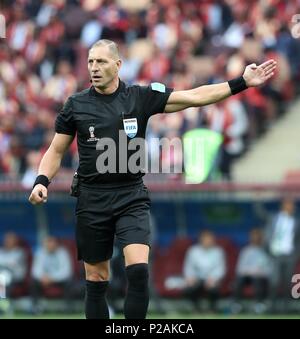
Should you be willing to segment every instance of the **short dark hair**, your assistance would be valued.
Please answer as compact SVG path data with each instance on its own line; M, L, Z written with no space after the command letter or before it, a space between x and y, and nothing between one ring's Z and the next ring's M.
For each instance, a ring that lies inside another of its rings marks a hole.
M109 49L112 55L118 59L120 59L119 49L117 43L114 42L114 41L106 39L100 39L92 45L89 51L94 48L100 46L108 46Z

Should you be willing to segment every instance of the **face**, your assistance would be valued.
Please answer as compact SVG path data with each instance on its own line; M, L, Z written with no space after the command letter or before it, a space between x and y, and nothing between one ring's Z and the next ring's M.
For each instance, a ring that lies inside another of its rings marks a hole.
M71 66L69 62L65 61L61 61L58 66L58 73L63 76L65 76L71 73Z
M295 206L293 202L294 201L289 200L285 200L284 202L283 200L282 206L282 210L289 214L289 215L293 215L294 214Z
M108 46L96 46L89 51L88 62L88 68L91 80L92 80L92 84L95 88L104 89L109 88L113 81L117 79L119 70L121 65L121 61L115 57L111 52Z
M254 245L261 245L262 243L262 235L261 231L257 230L252 230L250 233L250 242Z
M215 244L215 239L212 233L208 232L203 232L199 239L201 245L205 248L209 248L214 246Z
M48 252L52 253L53 252L57 249L58 245L56 240L55 239L55 238L50 237L45 240L45 246Z
M4 247L7 249L12 249L18 246L18 239L16 235L12 233L9 233L5 235L4 242Z

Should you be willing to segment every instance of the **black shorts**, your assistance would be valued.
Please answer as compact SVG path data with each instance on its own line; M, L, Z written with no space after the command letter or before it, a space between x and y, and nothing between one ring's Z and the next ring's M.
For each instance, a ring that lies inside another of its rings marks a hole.
M78 254L78 259L88 263L94 263L109 260L112 256L113 251L114 237L116 236L122 248L130 244L136 243L150 245L150 201L148 191L145 185L142 183L116 189L88 188L81 186L76 208L76 238Z

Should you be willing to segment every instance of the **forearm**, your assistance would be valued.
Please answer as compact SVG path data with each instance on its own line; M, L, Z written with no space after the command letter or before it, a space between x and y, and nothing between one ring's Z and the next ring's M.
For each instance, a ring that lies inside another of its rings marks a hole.
M40 164L38 172L39 175L45 175L50 181L54 177L59 169L61 162L63 156L66 151L72 142L75 136L60 134L56 134L49 148L43 157Z
M175 112L191 107L198 107L211 104L216 103L242 91L250 87L255 87L261 85L273 76L276 68L276 62L273 60L269 60L258 66L255 64L248 65L245 70L242 76L219 84L209 85L205 85L194 89L182 91L175 91L171 93L167 102L164 112L168 113Z
M239 77L220 84L204 86L197 88L193 90L194 97L199 97L199 101L196 102L196 106L201 106L215 103L225 99L230 96L238 93L250 87L254 86L258 86L262 84L274 75L274 71L276 67L276 63L274 60L270 60L257 67L255 63L247 66L242 76Z
M230 96L238 93L248 88L250 84L246 82L244 76L240 76L240 77L232 79L227 82L219 83L221 84L208 85L204 86L194 89L195 91L194 96L201 98L201 100L197 101L197 106L201 106L216 103L220 101L225 99Z
M184 91L176 91L171 94L165 108L165 112L168 113L179 111L185 109L189 107L198 107L207 105L215 103L223 100L234 94L238 93L243 90L247 88L245 81L242 77L238 77L240 78L233 79L228 82L218 83L220 84L206 85L202 86L192 89Z
M44 155L42 159L38 170L38 174L40 175L44 175L50 180L55 176L58 171L59 170L63 154L56 152L50 145L50 147Z
M225 99L232 95L230 87L227 81L223 83L210 85L206 85L190 90L191 94L194 99L193 98L194 105L195 107L207 105L215 103Z

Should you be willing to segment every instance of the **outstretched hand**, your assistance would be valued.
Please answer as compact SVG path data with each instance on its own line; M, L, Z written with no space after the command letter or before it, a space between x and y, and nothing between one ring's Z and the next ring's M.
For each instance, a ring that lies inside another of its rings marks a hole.
M264 83L274 75L274 72L276 68L276 66L277 62L272 59L265 62L258 66L254 63L247 66L244 72L243 76L245 80L248 87L255 87L263 84Z

